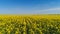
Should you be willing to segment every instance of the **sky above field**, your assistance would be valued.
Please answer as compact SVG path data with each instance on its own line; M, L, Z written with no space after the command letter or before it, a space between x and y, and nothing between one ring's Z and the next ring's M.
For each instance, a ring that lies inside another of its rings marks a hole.
M60 14L60 0L0 0L0 14Z

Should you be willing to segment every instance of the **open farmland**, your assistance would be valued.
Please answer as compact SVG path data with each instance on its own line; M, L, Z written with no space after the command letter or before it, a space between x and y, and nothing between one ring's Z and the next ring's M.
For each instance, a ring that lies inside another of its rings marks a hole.
M5 15L1 15L0 18L0 34L60 34L60 15L29 15L31 16L25 15L27 16L23 15L24 16L16 15L9 15L11 16Z

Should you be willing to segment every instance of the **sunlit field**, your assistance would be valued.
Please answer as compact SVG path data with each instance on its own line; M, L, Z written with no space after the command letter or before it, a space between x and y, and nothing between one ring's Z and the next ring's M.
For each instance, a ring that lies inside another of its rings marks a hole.
M60 34L60 15L0 15L0 34Z

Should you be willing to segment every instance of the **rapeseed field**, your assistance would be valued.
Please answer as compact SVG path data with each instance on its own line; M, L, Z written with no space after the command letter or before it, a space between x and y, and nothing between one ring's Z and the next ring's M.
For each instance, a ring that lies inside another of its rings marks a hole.
M14 16L9 15L11 16L5 15L1 15L0 18L0 34L60 34L60 15L29 15L31 16L25 15L27 16L23 15L25 16L15 15L16 16L12 15Z

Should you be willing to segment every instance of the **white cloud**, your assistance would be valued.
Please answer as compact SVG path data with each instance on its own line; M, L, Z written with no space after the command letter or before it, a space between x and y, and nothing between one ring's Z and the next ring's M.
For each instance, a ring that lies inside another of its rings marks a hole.
M38 10L35 11L34 9L35 12L33 13L37 14L35 13L40 14L60 14L60 8L52 8L48 9Z
M60 10L60 8L53 8L49 9L41 10L39 11L51 11Z

